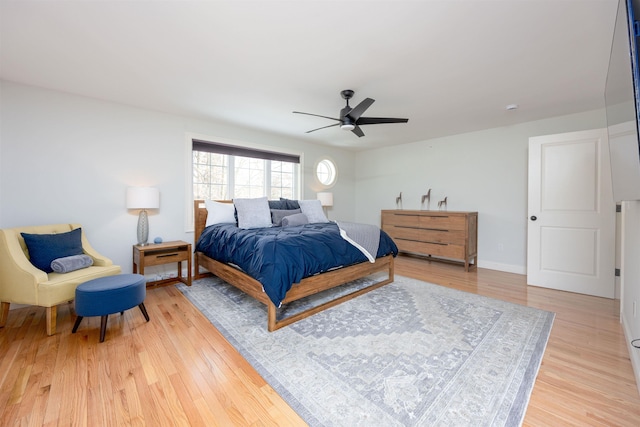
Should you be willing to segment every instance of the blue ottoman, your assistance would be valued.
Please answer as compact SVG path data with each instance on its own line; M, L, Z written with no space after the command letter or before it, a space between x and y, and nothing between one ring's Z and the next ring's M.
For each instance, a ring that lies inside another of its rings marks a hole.
M94 279L79 285L75 292L75 309L77 318L71 333L75 333L83 317L92 316L101 316L100 342L104 342L108 315L119 312L123 314L125 310L138 306L148 323L149 317L143 302L146 296L146 281L143 275L137 274L121 274Z

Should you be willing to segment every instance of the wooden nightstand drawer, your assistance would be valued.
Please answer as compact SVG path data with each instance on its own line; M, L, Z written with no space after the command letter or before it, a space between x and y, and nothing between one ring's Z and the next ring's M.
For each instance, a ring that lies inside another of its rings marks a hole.
M173 241L157 244L152 244L143 246L133 245L133 273L140 272L143 276L145 267L160 265L178 262L178 272L177 277L153 282L148 282L147 286L173 283L178 280L190 286L192 281L191 250L191 244L181 241ZM182 278L182 261L187 261L187 278Z
M164 251L155 253L145 254L145 265L149 266L181 261L185 261L188 259L189 253L185 250L181 251Z

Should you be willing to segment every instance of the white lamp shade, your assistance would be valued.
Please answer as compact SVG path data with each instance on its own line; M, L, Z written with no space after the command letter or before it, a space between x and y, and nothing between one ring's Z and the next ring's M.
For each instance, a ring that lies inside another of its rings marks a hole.
M333 193L329 192L321 192L317 193L317 199L320 200L322 206L333 206Z
M126 205L128 209L159 209L159 191L157 188L149 187L128 187L126 195Z

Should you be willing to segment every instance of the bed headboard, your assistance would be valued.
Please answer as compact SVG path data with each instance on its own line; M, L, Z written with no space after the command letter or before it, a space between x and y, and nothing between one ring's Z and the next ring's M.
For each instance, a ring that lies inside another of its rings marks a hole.
M207 215L208 213L204 203L204 200L200 199L196 199L194 202L194 227L195 231L194 236L194 243L196 243L201 234L205 228L206 224ZM233 200L217 200L217 202L224 203L233 203Z

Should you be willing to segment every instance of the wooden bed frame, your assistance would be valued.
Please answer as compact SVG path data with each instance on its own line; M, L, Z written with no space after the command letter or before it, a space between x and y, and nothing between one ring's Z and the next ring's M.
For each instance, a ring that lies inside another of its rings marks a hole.
M274 331L297 321L392 282L394 278L394 263L393 254L377 259L375 263L365 262L327 272L306 278L293 285L286 295L283 304L291 302L381 271L388 271L388 277L367 287L324 303L283 319L277 320L276 313L277 308L262 289L261 283L234 267L212 259L200 252L195 251L195 257L196 279L208 275L200 273L199 268L201 266L208 270L211 274L215 275L268 306L267 326L269 331ZM196 243L206 225L207 211L202 200L194 200L195 238Z

